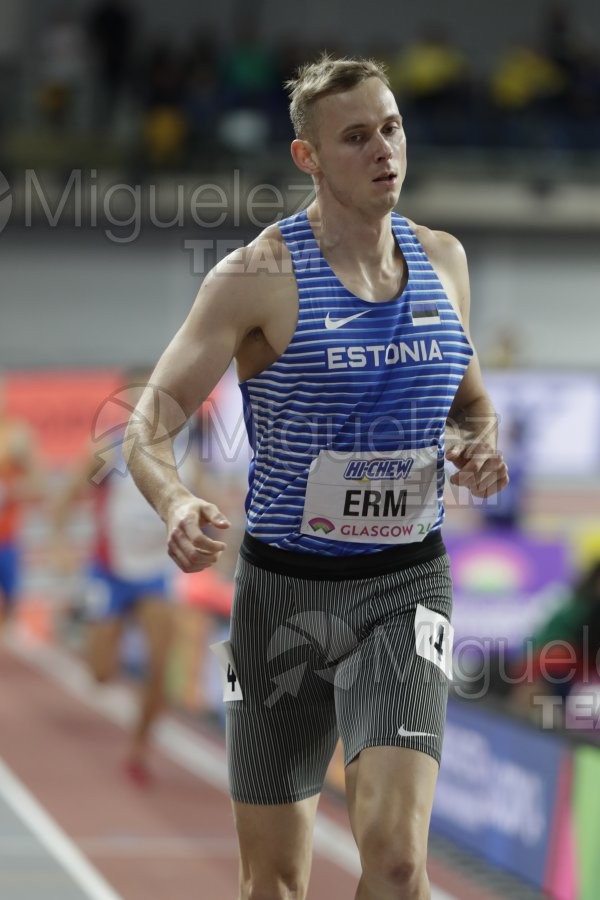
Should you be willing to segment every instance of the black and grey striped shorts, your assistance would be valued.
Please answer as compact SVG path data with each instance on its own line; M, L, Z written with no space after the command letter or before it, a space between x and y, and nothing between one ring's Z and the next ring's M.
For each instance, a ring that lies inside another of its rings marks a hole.
M369 746L398 746L420 750L440 761L448 688L444 667L435 661L435 652L451 654L451 647L444 639L444 624L451 619L452 597L448 558L439 533L407 552L407 545L373 554L377 572L364 575L365 565L359 556L332 562L269 548L259 551L260 543L246 535L236 573L230 637L235 669L244 699L226 703L227 747L231 797L239 803L278 804L294 802L320 792L338 737L342 739L346 765ZM431 616L441 627L429 636L430 653L418 652L416 617Z

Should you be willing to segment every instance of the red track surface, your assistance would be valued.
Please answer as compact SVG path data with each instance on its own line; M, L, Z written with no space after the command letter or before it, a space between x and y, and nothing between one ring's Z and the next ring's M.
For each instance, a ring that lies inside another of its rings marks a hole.
M234 900L237 896L237 845L229 801L223 790L206 783L156 749L152 762L156 780L150 788L141 788L132 783L122 770L126 739L123 730L76 696L0 646L0 757L123 900ZM357 878L316 851L308 900L353 900ZM493 895L438 860L430 858L429 869L432 881L461 900L497 900ZM347 829L347 816L342 804L324 795L319 809L337 824ZM222 752L221 742L214 737L214 745Z
M237 846L229 803L222 792L199 780L157 751L152 762L157 781L150 789L139 789L121 771L125 740L122 730L6 652L0 652L0 756L124 900L233 900L237 895ZM312 900L352 898L356 879L331 863L315 855L310 896Z

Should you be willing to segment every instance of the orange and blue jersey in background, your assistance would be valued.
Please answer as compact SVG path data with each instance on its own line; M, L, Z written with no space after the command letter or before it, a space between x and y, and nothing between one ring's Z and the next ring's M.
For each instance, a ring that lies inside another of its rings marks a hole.
M14 495L14 486L21 473L21 467L14 462L0 462L0 602L6 604L14 602L18 588L20 564L20 553L18 543L18 533L20 518L19 502Z

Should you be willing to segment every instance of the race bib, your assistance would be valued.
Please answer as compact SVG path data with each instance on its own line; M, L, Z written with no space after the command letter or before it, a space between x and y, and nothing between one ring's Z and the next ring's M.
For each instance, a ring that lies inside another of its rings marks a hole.
M243 700L243 696L240 683L238 677L231 644L229 640L219 642L209 645L209 649L214 653L218 660L220 668L223 691L223 701L227 702L239 700Z
M378 454L370 452L352 453L321 450L310 466L301 529L301 533L333 540L363 543L386 543L393 544L418 542L423 540L437 519L438 513L437 480L437 447L420 450L395 451Z
M418 655L428 660L440 668L449 680L453 679L452 657L453 647L454 628L445 617L427 608L421 604L417 604L415 619L415 635L416 651Z

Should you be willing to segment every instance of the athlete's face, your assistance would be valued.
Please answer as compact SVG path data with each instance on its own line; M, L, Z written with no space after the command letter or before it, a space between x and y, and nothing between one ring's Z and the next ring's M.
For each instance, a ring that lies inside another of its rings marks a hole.
M391 211L397 202L406 171L406 141L401 118L394 96L388 87L379 79L374 77L362 83L352 90L323 97L317 103L314 111L316 175L322 189L332 194L335 199L344 206L353 206L363 211L379 214Z

